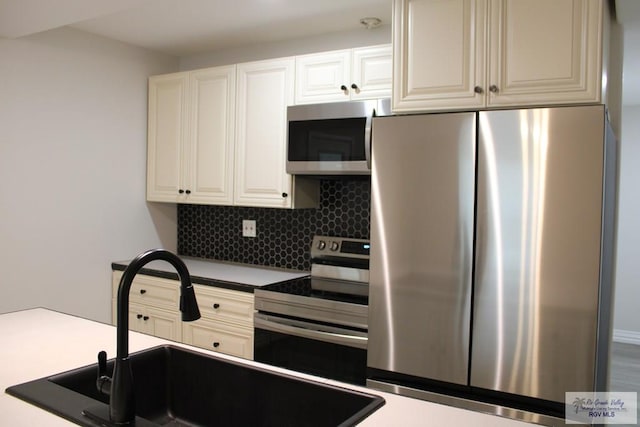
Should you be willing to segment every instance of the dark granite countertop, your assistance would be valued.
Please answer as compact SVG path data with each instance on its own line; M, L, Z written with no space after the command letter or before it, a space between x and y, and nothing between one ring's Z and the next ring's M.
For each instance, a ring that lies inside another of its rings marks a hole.
M310 272L302 271L281 269L205 259L188 257L180 257L185 263L191 276L192 283L254 293L254 289L274 283L308 276ZM169 263L160 260L150 262L139 273L169 279L178 280L178 275ZM128 265L130 261L118 261L112 263L112 269L123 271Z

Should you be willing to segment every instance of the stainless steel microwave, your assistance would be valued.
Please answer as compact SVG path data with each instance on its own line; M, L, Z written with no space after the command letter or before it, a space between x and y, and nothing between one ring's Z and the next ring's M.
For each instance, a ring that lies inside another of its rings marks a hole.
M288 137L286 169L288 173L296 175L366 175L371 173L371 123L374 116L390 115L390 99L371 100L292 106L287 109Z

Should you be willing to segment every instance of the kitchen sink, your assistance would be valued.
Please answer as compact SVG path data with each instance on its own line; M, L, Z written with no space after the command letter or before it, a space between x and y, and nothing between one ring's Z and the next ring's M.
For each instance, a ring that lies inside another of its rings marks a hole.
M165 345L130 354L136 405L136 426L159 425L202 426L348 426L357 424L385 403L381 397L271 371L207 355L172 345ZM101 414L107 418L109 397L96 390L97 364L95 364L10 387L6 391L10 394L81 425L98 426L102 424L85 414ZM106 364L109 376L113 368L113 359Z

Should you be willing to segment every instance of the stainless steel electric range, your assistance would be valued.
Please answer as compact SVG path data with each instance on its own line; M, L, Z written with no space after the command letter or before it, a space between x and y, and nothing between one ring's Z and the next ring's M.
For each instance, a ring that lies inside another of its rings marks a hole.
M319 236L315 236L311 248L311 276L304 278L268 285L255 291L254 340L254 360L302 372L362 385L366 382L367 333L368 325L369 245L369 240Z

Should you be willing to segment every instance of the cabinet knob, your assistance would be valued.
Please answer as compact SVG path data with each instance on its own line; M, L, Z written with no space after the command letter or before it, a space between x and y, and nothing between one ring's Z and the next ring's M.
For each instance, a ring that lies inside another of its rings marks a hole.
M149 316L143 316L143 320L145 321L149 320Z
M213 306L214 309L216 309L220 308L220 304L218 303L214 303Z
M140 292L140 294L145 294L147 291L145 289L141 289Z
M214 348L216 348L220 346L220 343L218 342L214 342L213 345Z
M178 192L179 194L183 194L184 192L184 190L183 189L179 189Z
M341 85L340 89L346 94L348 94L348 89L345 85Z
M475 86L474 88L474 92L477 94L482 94L484 92L483 88L479 86Z
M191 190L188 190L188 189L184 192L188 195L191 194Z
M489 91L493 93L497 93L499 90L497 86L496 85L492 85L489 87Z
M359 90L358 86L354 83L352 83L351 86L351 88L355 90L357 94L359 91Z
M144 316L142 314L137 314L137 319L140 319Z
M284 192L283 191L282 196L283 198L287 198L288 197L288 193Z

